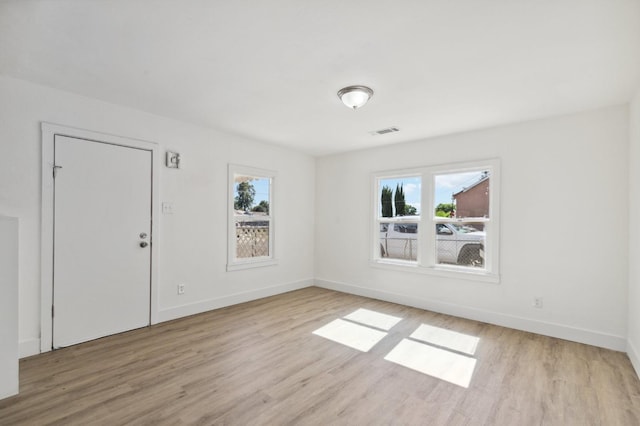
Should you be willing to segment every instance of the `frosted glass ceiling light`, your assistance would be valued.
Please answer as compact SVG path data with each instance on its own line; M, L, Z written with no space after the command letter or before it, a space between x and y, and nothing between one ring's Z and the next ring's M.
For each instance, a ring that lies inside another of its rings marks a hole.
M363 106L373 95L373 91L371 88L364 86L349 86L339 90L337 94L344 104L348 107L354 110Z

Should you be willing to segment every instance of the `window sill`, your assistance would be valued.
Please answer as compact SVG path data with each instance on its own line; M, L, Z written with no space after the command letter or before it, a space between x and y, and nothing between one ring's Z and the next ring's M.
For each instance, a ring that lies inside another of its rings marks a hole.
M279 262L275 259L268 259L264 260L254 260L227 264L226 270L229 272L232 271L242 270L256 268L271 266L275 265Z
M463 267L455 266L436 266L428 267L422 266L414 262L401 261L383 260L376 259L370 261L371 266L376 268L383 269L423 274L455 279L462 279L480 282L495 283L500 283L500 275L484 271L473 271Z

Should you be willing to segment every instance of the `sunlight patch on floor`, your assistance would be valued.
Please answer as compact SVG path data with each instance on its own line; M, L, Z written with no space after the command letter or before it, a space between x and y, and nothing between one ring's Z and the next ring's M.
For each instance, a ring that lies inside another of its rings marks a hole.
M474 355L480 338L461 333L425 324L421 324L410 336L410 338L452 350L470 355Z
M421 324L409 337L405 338L390 351L383 359L421 373L467 388L475 370L476 361L474 357L480 338L450 330L425 324ZM312 332L313 334L363 352L367 352L388 335L386 333L403 319L401 318L361 308L341 318L339 318Z
M346 319L357 322L361 324L387 331L388 331L399 322L403 319L401 318L361 308L343 318Z
M414 370L465 388L469 386L476 364L476 359L460 354L407 339L403 339L384 359Z
M367 352L388 334L385 332L340 319L336 319L328 324L314 331L313 334L317 335L352 348L359 350L363 352Z

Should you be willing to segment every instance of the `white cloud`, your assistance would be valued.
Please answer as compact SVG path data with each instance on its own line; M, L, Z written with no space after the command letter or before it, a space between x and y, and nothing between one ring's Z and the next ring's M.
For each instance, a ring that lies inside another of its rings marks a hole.
M465 187L467 187L478 181L482 177L482 172L475 171L473 172L455 173L451 174L437 175L435 179L437 189L445 189L453 191L453 192L461 190Z
M421 185L419 184L409 183L405 185L404 184L403 188L405 195L409 195L417 191L419 194Z

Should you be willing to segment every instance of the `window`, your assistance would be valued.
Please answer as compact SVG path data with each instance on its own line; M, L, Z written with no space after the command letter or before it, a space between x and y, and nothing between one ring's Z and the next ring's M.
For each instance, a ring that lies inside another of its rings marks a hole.
M379 178L378 185L376 226L379 230L378 241L380 257L399 261L416 262L418 255L418 230L420 226L421 188L421 177L417 175L397 176Z
M375 207L373 261L379 265L414 266L416 270L447 275L482 277L489 281L498 281L498 230L499 164L498 159L479 162L425 167L402 173L394 172L376 174L374 179ZM428 208L422 209L422 200L427 200Z
M236 165L229 165L229 208L228 259L227 270L231 270L270 265L275 263L273 249L274 232L273 213L273 187L275 172Z

